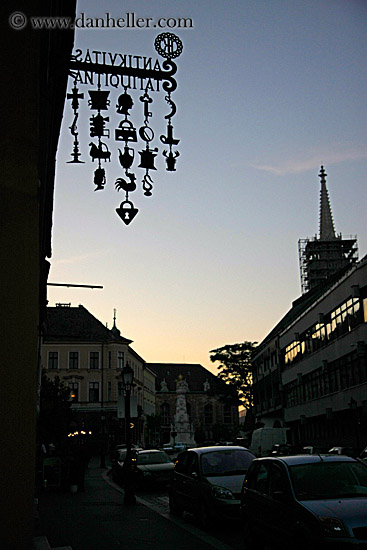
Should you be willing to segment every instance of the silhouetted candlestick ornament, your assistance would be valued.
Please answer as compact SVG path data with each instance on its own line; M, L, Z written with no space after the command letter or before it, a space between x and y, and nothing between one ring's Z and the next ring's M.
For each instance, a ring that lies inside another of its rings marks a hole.
M73 87L67 98L71 103L74 116L70 129L73 139L72 159L68 163L81 163L77 127L79 105L85 94L79 92L77 85L90 83L93 87L95 81L97 89L88 90L88 106L94 113L89 119L89 134L92 139L89 144L89 154L92 162L97 161L98 167L94 170L93 179L95 191L103 190L106 184L106 172L101 163L110 162L113 152L106 142L112 136L119 145L117 149L119 162L124 172L115 182L115 189L125 191L125 199L116 210L124 225L129 225L139 211L129 199L129 194L135 191L137 187L135 174L131 172L138 152L140 160L138 167L143 169L142 188L145 196L151 196L154 183L149 171L156 171L155 161L158 151L153 142L155 134L149 122L153 114L153 99L149 93L164 91L164 98L169 107L169 113L164 117L167 122L165 134L160 135L160 141L167 147L163 152L167 171L175 171L176 161L180 153L171 149L181 141L174 137L172 118L176 113L176 106L171 96L178 86L175 77L178 68L173 60L180 56L183 50L182 41L175 35L167 31L158 35L154 41L154 46L159 55L165 58L162 62L148 57L125 54L112 54L108 52L88 51L84 54L82 50L78 50L71 58L69 74L73 79ZM134 99L131 90L145 90L137 96L142 104L143 116L143 124L136 127L130 119L130 112L134 106ZM107 126L111 119L102 112L107 111L113 102L117 115L123 115L116 125L114 134ZM138 138L145 143L139 152L129 145L138 142ZM110 90L100 88L111 86L115 89L110 98ZM123 87L123 93L117 89Z

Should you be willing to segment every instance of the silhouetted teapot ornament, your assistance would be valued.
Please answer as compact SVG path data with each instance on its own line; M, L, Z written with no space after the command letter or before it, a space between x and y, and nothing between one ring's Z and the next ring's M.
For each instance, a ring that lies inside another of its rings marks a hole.
M134 149L129 147L125 145L123 154L119 148L119 161L122 167L126 169L130 168L132 166L134 159Z

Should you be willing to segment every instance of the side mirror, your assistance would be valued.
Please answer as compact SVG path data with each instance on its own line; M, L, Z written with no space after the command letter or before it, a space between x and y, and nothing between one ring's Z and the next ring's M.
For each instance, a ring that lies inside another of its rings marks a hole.
M191 473L191 477L196 480L198 479L198 473L194 471L194 472Z

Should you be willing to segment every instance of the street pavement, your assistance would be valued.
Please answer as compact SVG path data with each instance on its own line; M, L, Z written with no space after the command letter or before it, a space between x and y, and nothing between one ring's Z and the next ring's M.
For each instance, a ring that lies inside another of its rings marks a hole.
M123 490L111 481L108 470L100 468L100 459L96 457L90 461L85 478L85 491L74 494L61 489L47 489L42 491L38 501L39 523L34 536L48 542L45 548L59 548L66 547L75 550L147 550L151 549L168 550L214 550L232 550L233 546L229 545L210 534L203 531L192 522L174 518L168 514L168 497L163 494L146 494L137 497L137 504L128 506L123 504Z

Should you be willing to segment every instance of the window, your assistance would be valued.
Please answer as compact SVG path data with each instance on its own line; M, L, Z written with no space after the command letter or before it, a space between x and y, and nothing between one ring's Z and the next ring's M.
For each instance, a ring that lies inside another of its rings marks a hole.
M254 482L253 488L257 491L263 494L267 494L268 492L268 481L269 471L267 466L266 466L263 462L258 469L256 478Z
M73 402L78 402L79 400L79 384L76 382L69 382L68 386L70 391L70 400Z
M212 424L213 422L213 408L211 404L209 403L205 405L204 410L204 423L207 424Z
M232 413L231 415L232 409L230 405L224 405L223 410L223 420L224 424L231 424L232 420Z
M107 401L111 401L112 399L112 382L109 381L107 387Z
M117 368L119 369L123 369L124 367L124 352L120 351L118 351L117 362Z
M69 352L69 369L78 369L79 365L79 352Z
M95 369L99 369L99 352L90 352L89 363L89 368L95 370Z
M58 352L56 351L51 352L51 350L48 355L48 368L49 370L53 370L58 369Z
M119 381L117 385L117 390L118 396L120 396L124 395L124 390L122 381Z
M94 403L99 402L99 383L97 382L89 382L89 402Z
M109 369L112 368L112 353L110 350L108 353L108 367Z
M288 488L288 484L287 479L285 474L278 465L273 464L271 467L269 481L269 486L268 488L269 492L269 496L273 498L275 497L276 493L280 492L284 493Z
M170 425L170 407L168 403L163 403L160 408L161 409L162 423L164 425Z

